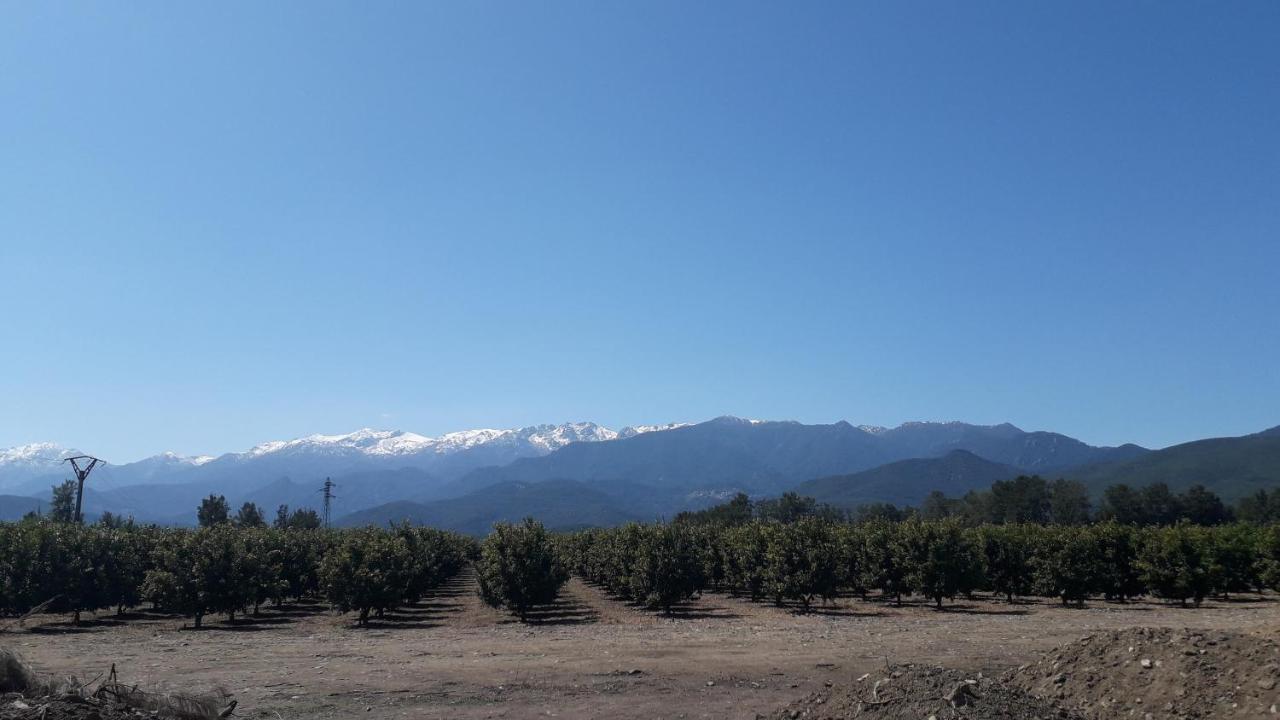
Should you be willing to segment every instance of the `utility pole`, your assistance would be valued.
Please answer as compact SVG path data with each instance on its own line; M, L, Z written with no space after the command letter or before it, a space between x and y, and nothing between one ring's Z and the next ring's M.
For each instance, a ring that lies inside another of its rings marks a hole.
M75 522L82 525L82 501L84 485L87 478L92 471L101 460L92 456L82 455L64 459L64 462L70 462L78 481L75 512ZM82 469L79 463L86 460L90 462Z
M322 488L324 503L323 507L325 528L329 530L331 515L331 502L336 496L332 491L337 485L331 481L330 477L326 477L324 484Z

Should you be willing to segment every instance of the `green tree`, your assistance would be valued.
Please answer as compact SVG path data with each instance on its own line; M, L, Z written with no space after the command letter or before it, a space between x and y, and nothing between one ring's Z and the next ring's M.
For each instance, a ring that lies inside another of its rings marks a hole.
M532 607L552 602L569 576L557 556L554 544L542 524L530 518L519 524L499 523L482 543L476 569L480 596L486 603L512 611L523 621Z
M994 482L990 492L991 518L995 523L1046 523L1049 519L1050 501L1047 483L1039 476L1020 476L1014 480Z
M229 523L229 506L224 496L211 494L206 498L202 500L197 512L198 525L203 529L217 525Z
M1208 535L1209 551L1214 585L1225 600L1230 593L1250 592L1262 587L1260 559L1263 551L1262 534L1256 526L1239 523L1215 527Z
M261 510L255 503L246 501L242 506L237 513L234 521L237 526L243 528L261 528L266 527L266 523L265 518Z
M933 490L925 499L921 505L920 512L920 517L925 520L941 520L952 516L956 512L959 501L949 499L942 491Z
M76 482L71 480L66 481L52 487L52 497L48 517L55 522L69 523L75 521Z
M973 590L979 577L976 553L961 525L952 519L933 522L911 521L903 523L897 534L897 542L907 584L922 594L934 600L936 607L941 609L943 599Z
M765 591L765 567L771 536L778 532L778 526L757 521L729 529L725 534L725 569L726 581L734 593L748 596L753 601L760 599Z
M1061 478L1048 484L1049 521L1055 524L1068 525L1082 525L1089 522L1091 514L1091 504L1086 486L1082 483Z
M1203 530L1186 523L1182 523L1151 532L1143 546L1139 561L1144 581L1153 594L1158 597L1179 601L1184 607L1190 598L1198 605L1213 590L1213 582L1208 543Z
M1258 524L1268 524L1280 521L1280 491L1268 493L1265 489L1260 489L1252 495L1243 498L1238 502L1235 514L1241 521Z
M1218 496L1201 485L1197 484L1193 486L1180 495L1177 500L1177 505L1181 512L1181 517L1194 524L1205 526L1221 525L1231 520L1231 513Z
M890 503L869 503L858 506L853 513L854 521L858 523L866 523L877 521L899 522L913 515L913 511L909 508L900 508Z
M783 525L769 535L765 558L764 579L765 590L780 606L785 598L798 601L806 613L816 597L829 600L835 596L841 576L841 556L838 550L832 522L818 518L805 518L795 522Z
M335 547L325 554L319 572L321 586L325 595L334 606L343 612L357 611L359 626L367 626L370 613L375 611L381 614L398 606L403 600L409 581L409 572L413 561L403 536L374 529L345 532Z
M976 541L984 568L983 575L991 591L1005 596L1008 602L1012 603L1015 596L1028 595L1032 592L1034 577L1032 559L1034 538L1032 530L1027 525L1010 524L1006 525L986 525L976 529Z
M911 592L912 588L906 568L902 545L898 540L901 524L878 520L863 524L860 531L862 545L858 563L863 575L863 587L878 589L885 598L893 597L896 605L901 605L902 596Z
M1098 548L1093 533L1086 527L1054 526L1035 528L1036 541L1034 559L1037 592L1043 596L1060 598L1064 605L1073 603L1081 606L1098 585Z
M228 523L222 522L194 531L182 531L171 534L158 544L156 567L147 573L143 585L143 596L161 607L193 618L195 627L201 627L204 615L223 612L233 622L236 613L251 604L254 592L252 568L242 534Z
M703 584L703 572L697 536L685 525L654 525L643 527L639 537L640 542L635 549L635 558L628 581L631 597L649 609L660 609L669 614L675 605L690 598L699 591Z
M319 529L322 525L321 519L316 511L310 508L300 508L293 511L289 516L287 527L291 529L302 530L310 530Z
M786 492L780 498L759 501L755 505L756 516L761 520L785 523L794 522L807 517L820 517L834 519L840 517L840 512L825 504L819 504L814 498L801 496L793 492Z
M1139 491L1145 524L1156 525L1171 525L1183 517L1183 509L1178 497L1173 494L1165 483L1158 482L1144 487Z
M1098 554L1097 561L1096 589L1107 598L1124 602L1131 598L1144 594L1146 590L1138 564L1138 555L1143 542L1143 535L1146 531L1112 521L1096 525L1091 530Z
M1148 521L1143 505L1143 501L1139 493L1126 484L1115 484L1106 488L1099 514L1102 519L1128 525L1146 525Z
M698 511L685 511L676 515L674 522L689 524L739 525L750 521L753 514L753 503L746 494L739 492L728 502Z

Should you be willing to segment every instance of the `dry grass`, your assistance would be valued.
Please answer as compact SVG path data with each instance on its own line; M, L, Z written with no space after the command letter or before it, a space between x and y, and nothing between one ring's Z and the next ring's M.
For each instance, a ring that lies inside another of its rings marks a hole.
M107 678L92 692L86 691L97 679L82 683L73 677L57 680L42 676L12 650L0 647L0 693L17 693L29 698L68 700L124 706L150 713L155 717L176 720L216 720L230 716L236 705L225 690L219 689L213 692L198 694L160 693L143 690L136 685L131 686L119 681L116 668L113 664Z

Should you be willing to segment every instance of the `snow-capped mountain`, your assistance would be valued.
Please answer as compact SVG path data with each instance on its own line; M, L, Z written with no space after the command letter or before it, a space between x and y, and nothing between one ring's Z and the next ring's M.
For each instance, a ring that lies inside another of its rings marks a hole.
M10 488L32 478L61 472L64 466L63 458L81 454L78 450L61 446L55 443L44 442L28 444L6 449L0 449L0 489Z
M347 434L315 434L293 439L263 442L245 451L217 456L184 456L168 452L130 463L100 465L93 477L92 487L105 490L140 484L172 484L206 481L216 486L229 479L236 482L255 482L286 477L299 479L353 472L407 468L422 469L445 481L480 466L503 464L519 458L545 455L574 442L600 442L683 426L679 424L628 427L619 432L588 421L505 429L474 429L447 433L433 437L405 431L364 428ZM66 474L61 459L79 452L51 443L36 443L0 451L0 489L42 494Z
M335 455L363 455L375 458L403 458L421 455L442 456L475 449L481 446L527 447L539 454L553 451L572 442L592 442L616 439L617 432L590 422L555 425L546 424L516 429L476 429L447 433L434 438L410 432L377 430L366 428L342 435L317 434L287 441L274 441L261 444L244 453L225 456L246 460L272 455L311 453Z
M645 425L627 426L620 430L616 434L618 438L627 438L646 433L671 430L690 426L692 423L677 422L660 425Z

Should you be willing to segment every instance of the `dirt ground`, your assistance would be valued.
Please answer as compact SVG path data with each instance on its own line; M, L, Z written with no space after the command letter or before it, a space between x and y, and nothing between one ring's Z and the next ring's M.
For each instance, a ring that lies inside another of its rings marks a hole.
M106 615L75 628L60 617L38 617L0 636L0 644L15 649L39 670L91 679L116 664L122 680L159 690L195 691L224 687L240 702L235 716L257 718L752 718L773 713L795 700L899 663L938 665L985 676L1041 659L1039 654L1092 633L1138 626L1271 633L1280 628L1280 599L1271 596L1212 601L1195 610L1148 602L1114 604L1095 601L1083 610L1042 602L1014 604L983 598L937 611L923 604L899 607L851 598L807 614L712 593L668 617L635 609L575 579L556 605L524 625L478 601L470 575L458 578L425 601L364 629L318 605L291 606L230 624L207 618L205 630L185 629L183 619L141 612L121 619Z

